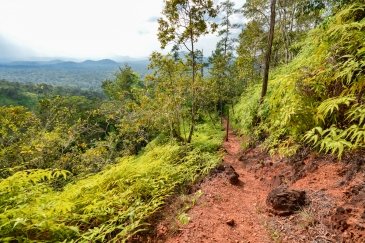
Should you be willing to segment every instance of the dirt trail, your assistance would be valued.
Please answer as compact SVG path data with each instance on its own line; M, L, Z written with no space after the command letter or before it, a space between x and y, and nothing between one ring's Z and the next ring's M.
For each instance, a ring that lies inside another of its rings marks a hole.
M258 147L242 152L239 139L229 130L229 141L224 143L225 154L224 159L225 170L206 178L202 183L197 185L203 193L185 216L186 225L181 225L180 220L174 220L174 224L169 224L171 220L161 224L161 228L157 228L157 240L152 242L184 243L211 242L228 243L232 242L255 243L280 242L296 243L317 242L365 242L365 167L364 150L344 157L344 162L339 161L332 157L309 152L304 149L290 159L283 159L275 156L271 157ZM308 204L292 215L283 217L272 214L266 204L266 198L269 192L279 186L283 186L292 189L305 191ZM240 178L238 185L232 185L230 181L232 173L227 166L232 166Z
M224 157L224 164L233 166L239 176L240 181L238 185L231 185L228 179L222 173L202 183L201 186L202 195L198 200L196 204L188 213L190 219L188 224L182 227L179 233L165 242L187 242L191 243L198 242L241 242L262 243L271 242L267 231L265 227L265 216L264 212L266 195L270 189L251 172L245 168L245 161L239 161L241 153L240 144L239 140L231 130L229 133L229 141L224 143L224 149L227 151Z

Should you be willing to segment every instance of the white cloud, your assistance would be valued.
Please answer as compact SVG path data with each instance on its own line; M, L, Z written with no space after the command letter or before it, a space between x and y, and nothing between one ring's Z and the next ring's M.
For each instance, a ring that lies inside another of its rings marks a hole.
M78 58L100 58L121 55L125 55L137 57L147 56L154 50L159 50L160 45L157 39L157 17L161 15L163 0L61 0L0 0L0 34L17 44L36 51L38 56L56 56ZM215 47L214 38L208 37L202 45L210 48ZM243 1L235 0L239 3Z

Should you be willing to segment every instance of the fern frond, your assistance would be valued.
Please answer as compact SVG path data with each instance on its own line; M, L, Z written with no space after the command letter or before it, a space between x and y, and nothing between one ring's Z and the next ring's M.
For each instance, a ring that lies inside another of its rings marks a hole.
M319 147L319 151L323 151L327 153L330 152L337 155L340 159L345 149L349 149L355 147L351 142L346 140L346 138L348 135L347 131L345 131L334 126L332 126L329 128L324 130L320 127L316 127L309 131L304 135L304 141L311 144L315 147Z
M324 122L326 118L334 113L334 112L339 110L340 105L348 106L352 103L351 102L355 101L355 97L353 96L346 96L342 97L336 97L330 98L324 101L318 106L317 111L317 116L316 114L317 119L321 120Z
M364 124L365 118L365 106L361 106L357 105L358 106L354 106L346 113L347 119L348 120L352 123L353 122L357 122L358 125L360 125Z

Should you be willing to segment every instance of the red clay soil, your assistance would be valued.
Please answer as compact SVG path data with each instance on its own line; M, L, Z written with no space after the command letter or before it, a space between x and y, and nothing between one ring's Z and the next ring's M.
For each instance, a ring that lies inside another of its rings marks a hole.
M363 152L354 154L340 162L329 156L319 156L314 153L304 153L290 160L271 157L257 147L242 153L240 147L240 139L230 130L228 142L224 142L223 148L225 152L223 164L226 169L222 172L213 174L196 186L200 189L201 195L196 201L195 193L190 195L194 202L191 209L186 212L185 225L180 222L171 210L165 210L169 216L156 225L154 237L142 242L164 242L175 243L216 242L228 243L233 242L255 243L282 242L304 243L309 242L358 242L365 243L365 160ZM266 204L266 198L271 190L279 186L285 186L289 189L304 190L309 201L307 205L293 215L282 217L271 213ZM230 183L229 165L239 174L239 182L236 186ZM185 207L183 202L178 198L168 206L175 209Z
M255 178L254 174L245 169L242 163L239 159L241 155L240 141L230 130L229 135L229 141L224 143L224 147L226 154L224 157L224 164L232 166L239 175L240 182L236 185L231 185L223 173L203 182L200 187L203 194L198 200L197 204L188 212L190 219L189 223L181 228L178 234L170 238L165 242L177 243L187 242L191 243L198 242L249 242L253 243L260 242L271 242L266 230L264 216L262 211L269 188L259 180Z

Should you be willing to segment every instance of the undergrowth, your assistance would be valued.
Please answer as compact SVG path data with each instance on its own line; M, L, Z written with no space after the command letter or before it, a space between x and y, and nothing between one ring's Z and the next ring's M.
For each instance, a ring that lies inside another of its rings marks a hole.
M301 43L302 49L300 54L290 63L274 71L269 82L269 91L263 103L259 106L259 97L262 85L253 85L246 90L236 108L237 112L234 117L233 121L235 128L245 135L251 136L251 143L263 142L263 147L271 152L287 156L295 154L300 147L306 144L312 146L320 151L329 152L336 155L340 158L344 152L365 148L365 108L364 103L365 81L365 6L361 4L353 4L331 17L323 24L309 33L307 38Z
M139 155L120 158L116 165L110 166L100 173L69 183L60 191L54 190L51 183L55 180L67 180L70 172L57 170L30 170L18 172L11 176L0 181L0 241L4 242L17 241L45 241L57 242L61 241L86 242L102 242L106 241L123 242L135 234L148 229L148 220L165 202L168 197L178 192L185 186L192 183L207 173L219 163L221 159L217 151L223 137L222 131L206 124L198 126L196 140L192 145L180 145L174 142L163 143L158 139L150 143Z

